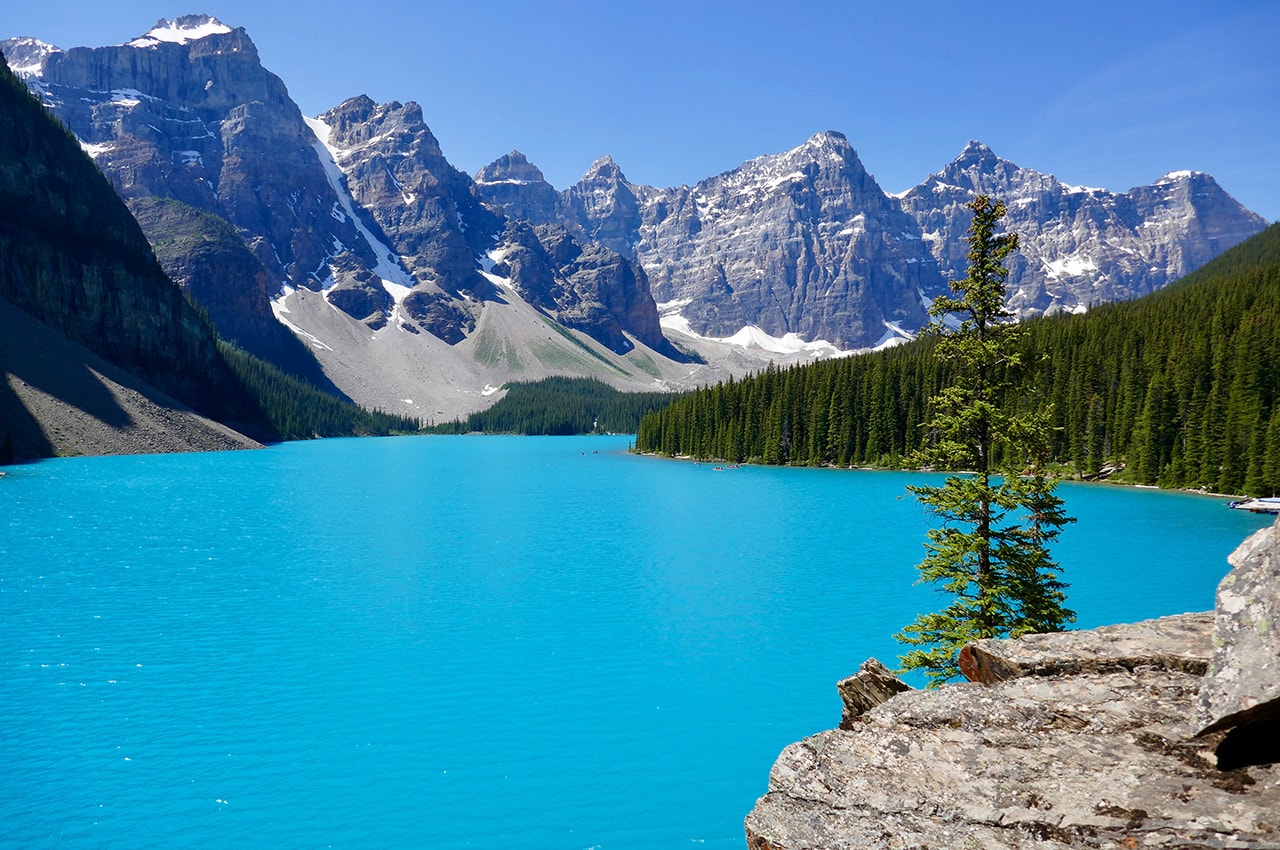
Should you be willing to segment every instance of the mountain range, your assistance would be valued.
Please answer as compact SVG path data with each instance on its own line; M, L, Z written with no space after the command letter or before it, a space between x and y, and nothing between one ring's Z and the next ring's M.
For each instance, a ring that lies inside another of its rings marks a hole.
M658 188L630 183L611 157L601 158L572 186L558 191L516 150L469 176L449 163L417 104L352 97L319 116L304 117L280 79L265 69L248 34L202 14L164 21L125 45L62 50L27 37L0 42L11 67L78 138L137 218L162 265L230 340L305 380L363 404L424 418L450 418L488 406L507 382L560 374L596 376L622 389L684 388L763 368L906 340L926 322L925 304L963 273L968 200L980 192L1002 197L1010 207L1006 225L1021 236L1021 249L1011 266L1010 305L1021 316L1086 309L1091 304L1136 297L1186 273L1266 226L1203 173L1176 172L1125 193L1075 187L1001 159L984 145L971 141L953 162L900 196L884 193L842 133L821 132L790 152L760 157L692 186Z

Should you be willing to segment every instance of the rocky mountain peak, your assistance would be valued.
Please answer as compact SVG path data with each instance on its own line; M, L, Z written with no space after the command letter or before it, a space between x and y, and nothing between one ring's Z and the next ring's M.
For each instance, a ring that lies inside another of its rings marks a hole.
M0 41L0 49L13 73L24 78L38 75L46 58L51 55L61 53L60 48L31 37L17 37Z
M810 148L842 150L853 150L845 134L832 130L818 132L808 140L803 147Z
M514 150L478 170L474 178L477 188L487 202L501 208L507 216L537 224L546 224L558 221L557 208L561 200L559 193L545 180L543 173L518 150Z
M161 19L146 33L130 41L125 46L142 48L155 47L161 43L185 44L211 36L231 33L234 29L212 16L205 14L183 15L172 20Z
M983 142L976 140L969 140L955 161L956 163L965 162L980 162L986 160L997 158L991 148Z
M1022 317L1064 311L1082 312L1091 303L1126 299L1145 294L1188 272L1265 226L1262 220L1236 203L1207 175L1190 171L1172 172L1154 184L1135 188L1124 194L1063 184L1056 177L1003 160L984 144L971 140L953 162L901 196L902 207L915 217L946 278L963 278L967 264L964 237L971 218L965 206L978 193L1003 199L1009 209L1003 227L1020 235L1019 251L1010 259L1009 306Z
M599 183L603 182L614 183L627 183L626 178L621 169L611 156L606 154L592 163L579 182L584 183Z
M732 183L741 185L740 189L763 181L763 188L775 188L795 179L806 178L812 180L819 174L828 173L833 179L851 182L860 186L867 181L874 182L866 172L857 153L844 134L834 131L824 131L814 135L797 147L783 152L754 158L724 175L702 181L699 186L727 179ZM873 195L881 194L880 188L876 186L870 190Z
M420 155L442 159L443 155L438 142L424 120L420 105L412 101L403 104L397 101L377 104L364 94L349 99L318 117L331 129L330 142L339 147L349 149L371 144L403 150L413 150Z
M1215 182L1211 176L1203 172L1187 170L1170 171L1155 181L1155 185L1195 180L1206 180L1211 182Z
M514 150L477 171L475 178L476 183L546 183L545 178L540 169L530 162L522 152Z
M983 181L983 177L991 177L995 174L1004 179L1021 170L1008 160L1001 159L991 148L976 140L969 140L969 142L955 159L937 174L949 183L956 182L983 191L979 186Z

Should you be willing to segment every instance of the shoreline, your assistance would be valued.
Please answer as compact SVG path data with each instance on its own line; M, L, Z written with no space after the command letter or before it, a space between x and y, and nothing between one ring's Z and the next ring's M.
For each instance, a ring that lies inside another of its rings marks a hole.
M1212 492L1199 488L1167 488L1154 485L1115 481L1108 478L1098 479L1088 479L1081 477L1056 477L1057 482L1142 489L1234 500L1256 498L1243 494L1233 494ZM835 471L928 473L949 474L965 474L965 470L947 471L917 468L901 468L866 466L792 466L788 464L768 464L745 461L733 465L740 467L754 467L808 469L819 469ZM697 459L688 455L678 455L670 456L655 452L645 452L631 451L635 455L664 460L691 462L697 465L706 464L731 465L728 461L721 459Z

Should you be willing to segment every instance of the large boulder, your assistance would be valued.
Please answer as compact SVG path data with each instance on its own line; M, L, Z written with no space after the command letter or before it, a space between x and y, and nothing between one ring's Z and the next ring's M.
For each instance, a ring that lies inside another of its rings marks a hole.
M1130 671L1140 668L1159 668L1204 675L1213 652L1212 631L1214 616L1211 611L1167 617L1131 624L1112 625L1092 630L1027 635L1017 640L987 639L967 644L959 653L959 666L967 679L987 684L1024 676L1058 676Z
M1273 848L1280 847L1280 735L1277 731L1277 601L1280 597L1280 530L1272 527L1248 540L1230 559L1235 568L1219 588L1217 613L1188 614L1093 630L975 642L963 649L962 666L975 681L924 691L906 689L876 661L839 685L846 709L840 727L787 747L773 766L767 791L745 821L751 850L818 848Z
M1230 729L1217 750L1220 766L1226 767L1280 761L1280 631L1280 526L1274 525L1255 533L1228 558L1233 568L1217 588L1213 639L1215 649L1199 702L1202 735Z

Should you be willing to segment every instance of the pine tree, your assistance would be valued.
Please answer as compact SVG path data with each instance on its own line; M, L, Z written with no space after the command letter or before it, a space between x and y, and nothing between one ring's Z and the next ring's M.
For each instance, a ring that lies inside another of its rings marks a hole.
M965 472L949 476L941 486L913 486L908 488L943 525L928 532L926 559L919 565L922 582L932 583L953 598L942 612L922 615L896 637L910 649L901 658L903 670L922 670L934 686L958 675L957 650L972 640L1062 629L1075 615L1064 607L1064 588L1046 548L1069 519L1040 465L1050 446L1050 418L1046 410L1012 409L1004 404L1022 361L1019 344L1026 330L1013 323L1005 305L1006 258L1018 245L1017 234L995 232L1006 205L982 195L969 204L974 215L968 238L970 267L965 279L951 282L952 295L937 298L929 309L935 320L928 330L939 337L935 355L955 367L953 382L934 396L925 445L913 459L918 465ZM958 327L948 327L946 318L959 319Z

